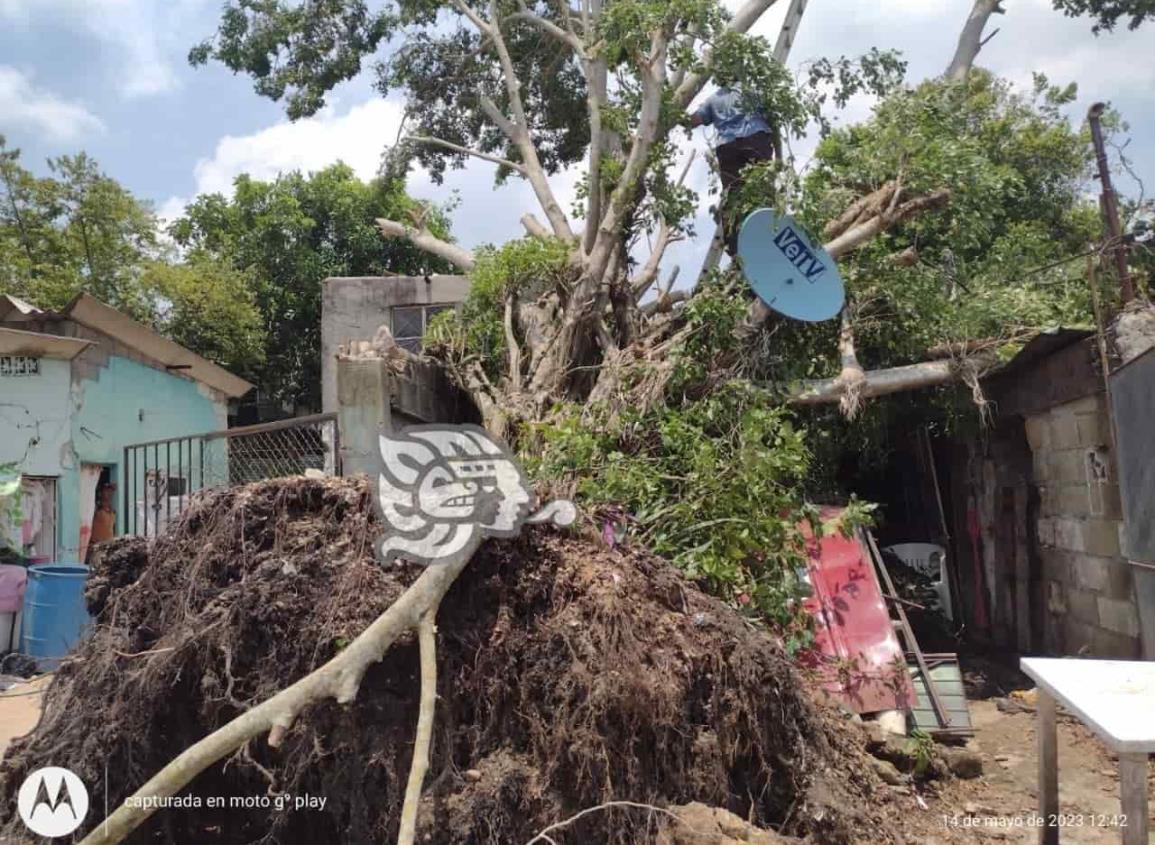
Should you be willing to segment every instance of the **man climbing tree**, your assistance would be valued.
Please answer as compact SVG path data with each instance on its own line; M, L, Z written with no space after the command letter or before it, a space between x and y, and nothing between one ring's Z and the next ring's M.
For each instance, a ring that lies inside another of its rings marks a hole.
M773 121L755 97L745 94L735 86L722 85L691 115L691 127L712 126L717 134L716 157L723 193L718 212L724 227L727 253L736 256L739 221L728 218L727 199L744 184L743 172L747 166L775 158L782 160L781 140ZM769 204L772 198L766 197L764 201Z

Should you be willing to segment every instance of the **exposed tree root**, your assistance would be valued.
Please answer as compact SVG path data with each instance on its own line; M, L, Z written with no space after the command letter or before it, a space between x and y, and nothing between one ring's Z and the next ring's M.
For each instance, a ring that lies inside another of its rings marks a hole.
M362 679L371 664L378 662L400 635L411 629L432 625L432 619L442 598L469 561L431 566L375 621L343 651L321 667L189 747L148 781L102 823L81 841L81 845L116 845L155 812L154 802L142 800L173 796L209 766L235 751L251 739L268 731L270 745L277 746L300 713L307 707L330 697L341 703L349 703L355 698Z
M397 845L413 845L416 833L417 815L423 782L429 766L429 756L437 694L436 640L435 609L422 616L418 628L421 680L421 693L419 714L415 734L414 751L401 815Z

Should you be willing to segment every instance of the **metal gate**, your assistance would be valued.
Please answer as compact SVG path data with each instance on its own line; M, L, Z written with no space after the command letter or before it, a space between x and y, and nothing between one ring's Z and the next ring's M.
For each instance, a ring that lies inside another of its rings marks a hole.
M1155 440L1152 436L1152 422L1155 418L1155 349L1151 349L1121 367L1110 376L1110 395L1116 435L1118 474L1124 513L1126 554L1131 562L1145 658L1155 660Z
M201 434L135 444L125 447L121 472L123 487L123 534L157 537L187 506L192 495L200 490L244 484L260 480L304 474L311 470L327 476L339 475L339 447L336 414L322 414Z

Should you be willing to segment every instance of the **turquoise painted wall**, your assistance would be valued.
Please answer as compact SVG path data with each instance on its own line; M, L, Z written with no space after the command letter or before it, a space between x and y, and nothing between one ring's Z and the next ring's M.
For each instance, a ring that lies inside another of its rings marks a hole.
M227 408L224 401L215 401L210 391L195 381L146 366L132 359L110 355L105 366L73 366L78 363L42 358L40 375L0 378L0 463L16 462L22 474L57 477L57 561L77 562L79 556L80 468L83 463L111 465L113 481L118 485L116 504L119 531L125 529L123 456L126 445L221 430L227 427ZM75 369L94 377L73 378ZM217 441L212 448L223 451L224 441ZM142 465L136 473L138 483L144 476ZM200 485L195 477L190 480L193 490Z
M124 512L124 447L133 444L219 430L227 427L227 409L224 402L214 402L207 388L194 381L158 370L130 359L113 355L109 357L107 366L99 369L97 379L80 379L72 387L73 412L70 439L76 462L71 483L61 487L61 560L76 560L79 546L79 467L81 463L112 465L113 480L118 486L116 502L118 529L123 530L126 516ZM136 468L136 490L141 490L144 468L142 464ZM160 457L164 461L165 449L161 446Z

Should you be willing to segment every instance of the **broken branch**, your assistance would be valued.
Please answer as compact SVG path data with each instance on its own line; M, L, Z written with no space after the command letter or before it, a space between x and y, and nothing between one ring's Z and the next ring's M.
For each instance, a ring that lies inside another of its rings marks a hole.
M547 228L531 213L526 213L520 219L522 226L530 236L542 239L549 238L551 234Z
M473 252L434 236L424 225L417 227L378 217L375 222L385 238L402 238L408 240L420 249L447 260L466 272L472 270L475 264Z
M828 254L835 260L865 244L881 233L910 217L923 211L944 206L949 200L951 193L949 189L940 189L928 194L915 198L873 216L863 222L854 225L827 243L824 247Z
M865 372L859 395L860 398L872 398L893 393L942 385L963 379L967 369L956 359L945 359ZM842 379L836 378L805 381L787 393L788 402L797 405L814 405L841 402L844 392ZM972 369L980 371L988 370L996 364L997 358L992 354L981 354L967 360L973 365Z

